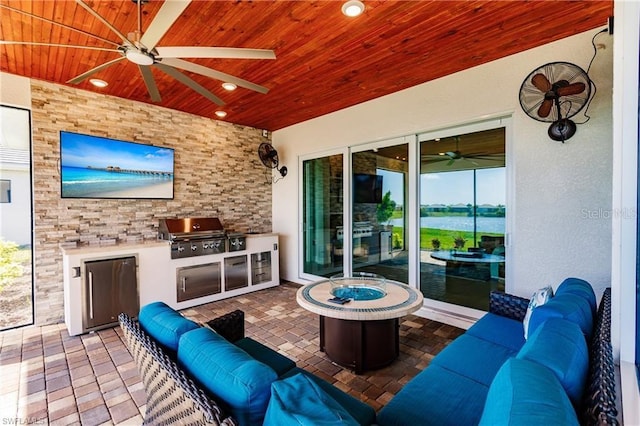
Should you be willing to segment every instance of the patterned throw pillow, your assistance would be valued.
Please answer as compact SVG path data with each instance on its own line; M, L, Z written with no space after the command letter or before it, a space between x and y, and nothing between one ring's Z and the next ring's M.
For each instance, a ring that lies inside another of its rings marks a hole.
M535 308L544 304L548 301L553 297L553 289L551 286L547 286L538 290L534 292L531 298L523 321L524 335L525 341L528 337L529 321L532 313Z

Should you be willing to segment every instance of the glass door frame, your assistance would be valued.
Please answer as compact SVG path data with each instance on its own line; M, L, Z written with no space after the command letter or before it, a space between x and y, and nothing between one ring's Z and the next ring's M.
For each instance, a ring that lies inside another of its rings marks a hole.
M343 273L347 275L352 273L353 248L352 233L353 203L352 198L352 153L359 152L401 144L409 144L409 150L408 201L406 209L408 216L407 242L409 253L409 282L412 287L417 287L418 267L417 261L419 253L416 244L417 203L415 194L417 189L416 179L410 177L416 175L418 169L416 160L417 150L416 135L389 139L352 146L306 154L298 157L298 202L298 276L302 279L312 281L324 280L326 278L304 272L304 261L305 257L304 248L304 162L306 161L339 154L343 154L343 228L344 232L343 247L344 256L343 265Z
M418 239L419 231L417 227L418 219L417 180L415 177L418 170L419 157L417 139L416 135L407 136L366 143L351 147L349 151L349 184L351 187L352 171L352 154L396 145L408 144L408 159L409 171L407 176L408 182L408 189L405 202L405 213L407 216L406 245L408 249L408 285L418 289L419 254ZM351 228L353 213L353 199L349 198L348 218L345 218ZM350 250L347 256L345 253L345 264L348 264L348 273L352 273L353 257ZM350 229L349 232L350 240L352 240ZM344 272L347 273L347 267Z
M3 103L0 103L0 108L6 108L26 112L27 118L28 133L29 169L29 225L31 258L30 261L30 287L31 321L23 324L17 324L13 326L1 329L1 331L5 331L30 326L36 324L36 296L35 279L36 271L35 266L36 262L35 257L35 226L34 195L34 176L33 153L33 128L32 112L30 108Z
M505 168L506 194L505 235L505 259L513 259L514 229L513 221L515 208L515 182L512 143L512 119L510 115L487 120L450 127L422 133L416 135L417 142L416 149L420 150L420 144L425 141L493 129L501 127L505 127ZM425 298L423 308L442 316L462 318L468 318L470 322L479 319L487 312L471 308L435 300ZM505 292L509 292L512 286L510 279L513 275L513 261L506 261L505 266ZM416 194L421 194L419 169L416 178ZM416 245L419 251L419 216L415 224L417 229L415 234L418 240ZM417 160L419 166L419 154ZM419 205L415 210L419 211Z
M305 263L304 230L304 162L307 161L335 155L342 155L343 173L343 226L344 236L343 243L343 263L344 273L347 273L346 259L350 256L351 250L351 240L345 236L351 235L351 223L347 219L349 209L345 208L347 201L350 200L351 194L350 179L348 176L349 157L350 157L348 146L344 148L334 149L298 156L298 220L299 224L298 229L298 274L299 278L315 282L327 278L322 276L306 273L304 267Z

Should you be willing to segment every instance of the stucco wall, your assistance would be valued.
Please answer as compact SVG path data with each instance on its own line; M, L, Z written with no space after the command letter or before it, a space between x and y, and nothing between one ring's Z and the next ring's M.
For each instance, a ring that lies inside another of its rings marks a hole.
M590 281L597 290L609 286L611 266L612 104L612 37L605 33L597 37L598 52L589 74L597 86L597 92L589 109L590 122L578 126L577 134L565 144L551 141L547 135L548 124L530 119L519 106L518 92L523 79L536 67L552 61L572 62L586 69L593 54L591 39L597 30L588 32L477 67L274 132L273 139L284 164L289 166L290 174L273 188L273 229L281 235L282 277L299 283L297 234L300 226L297 205L299 174L296 165L301 155L481 121L484 117L512 115L512 132L508 155L512 196L508 206L511 223L511 274L508 278L507 290L528 297L535 289L548 284L556 285L566 276L578 276ZM580 114L574 120L584 121Z
M35 311L37 325L63 321L63 290L61 245L133 242L156 239L159 219L167 217L194 217L219 216L229 230L245 231L249 229L271 232L271 186L264 178L264 169L257 156L257 148L263 140L260 130L209 119L163 108L39 81L31 80L32 117L35 229ZM161 200L60 199L59 134L62 130L175 148L174 200ZM13 78L4 74L3 81ZM157 259L164 263L170 259Z

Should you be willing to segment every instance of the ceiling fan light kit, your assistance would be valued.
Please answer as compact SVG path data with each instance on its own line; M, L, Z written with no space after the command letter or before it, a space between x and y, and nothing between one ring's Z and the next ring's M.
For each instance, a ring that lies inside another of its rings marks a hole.
M141 50L127 49L125 53L126 58L133 63L139 65L144 66L148 66L154 64L154 60L153 56Z

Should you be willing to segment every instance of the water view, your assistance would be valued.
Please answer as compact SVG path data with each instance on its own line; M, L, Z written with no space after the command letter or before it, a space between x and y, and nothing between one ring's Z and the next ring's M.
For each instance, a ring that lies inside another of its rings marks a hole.
M436 217L420 217L420 227L443 230L463 231L474 232L474 217L460 216L440 216ZM503 234L505 231L505 217L483 217L479 216L475 218L477 232ZM391 225L398 227L403 227L403 218L391 219Z

